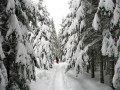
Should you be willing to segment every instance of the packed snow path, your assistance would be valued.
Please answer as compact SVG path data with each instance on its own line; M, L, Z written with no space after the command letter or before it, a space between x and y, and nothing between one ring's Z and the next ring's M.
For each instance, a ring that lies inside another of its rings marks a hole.
M66 66L62 63L58 63L60 64L56 64L56 68L55 73L53 78L54 79L50 81L52 81L49 87L48 86L48 90L68 90L68 89L65 84L66 84L65 79L65 77L64 68L65 70L64 66Z
M99 81L97 81L93 79L92 79L86 75L80 75L77 77L75 77L74 72L73 70L68 71L70 72L65 73L64 74L65 70L66 63L61 63L57 64L54 64L54 65L53 69L49 70L50 71L46 70L39 71L38 75L37 75L38 77L36 81L37 82L32 82L31 86L30 84L31 90L113 90L110 87L104 84L99 83Z

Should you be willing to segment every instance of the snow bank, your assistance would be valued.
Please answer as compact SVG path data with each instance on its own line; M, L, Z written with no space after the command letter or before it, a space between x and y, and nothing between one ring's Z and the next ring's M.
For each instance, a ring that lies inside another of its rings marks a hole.
M78 77L75 76L73 72L75 71L71 69L71 70L66 73L66 79L67 83L72 90L112 90L112 88L111 88L105 84L102 84L98 81L92 78L90 78L90 76L86 73L85 73L78 75Z

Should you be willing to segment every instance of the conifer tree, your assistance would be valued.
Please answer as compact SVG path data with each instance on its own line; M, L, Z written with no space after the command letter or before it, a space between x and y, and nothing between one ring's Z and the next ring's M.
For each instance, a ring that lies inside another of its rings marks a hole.
M37 62L38 62L40 67L44 69L48 69L47 70L52 67L53 62L55 58L56 52L56 34L54 25L54 21L49 18L49 14L45 6L42 4L43 2L44 1L40 0L38 4L37 5L38 7L37 8L38 10L36 18L37 17L36 21L37 19L37 26L34 31L35 35L31 36L33 35L30 36L32 37L31 42L32 40L34 44L34 48L35 54L37 58Z
M86 0L71 0L69 4L70 4L70 9L71 11L67 18L66 17L66 22L68 22L65 28L64 26L64 29L66 29L62 32L64 32L63 35L65 38L66 39L64 47L63 51L65 54L65 60L69 60L68 61L70 65L69 67L75 67L76 73L76 75L81 72L83 71L83 64L86 63L87 63L88 57L87 53L85 53L87 48L87 46L86 48L83 41L86 34L85 32L84 34L82 33L86 31L86 17L87 13L91 12L90 11L89 9L90 5L88 1ZM84 56L84 59L81 58ZM89 44L88 46L90 46Z
M119 31L117 31L119 26L118 24L119 22L119 12L118 8L119 4L119 0L118 1L116 0L117 1L109 0L100 0L97 11L94 18L93 23L93 27L95 30L99 30L97 31L102 33L102 36L103 38L101 51L103 56L107 56L109 57L110 73L110 83L112 88L113 86L113 84L114 83L114 88L115 86L116 88L115 84L116 85L114 81L113 83L112 83L112 79L114 74L114 68L115 58L118 57L118 48L116 44L118 43L116 41L120 40L119 39ZM104 19L103 21L101 20ZM105 22L106 19L106 24ZM115 81L115 78L114 79Z
M53 19L51 19L50 25L51 25L50 29L51 27L51 36L50 41L52 44L52 52L53 52L52 54L53 56L54 61L56 57L60 57L59 54L60 54L59 51L59 44L56 31Z
M7 73L4 62L5 56L3 49L3 45L4 39L3 34L4 36L3 32L6 30L4 26L4 23L3 16L5 19L4 14L5 16L5 11L3 10L5 10L4 6L6 6L6 0L5 2L1 1L0 6L0 90L5 90L5 88L7 85L8 80L7 77Z
M36 62L35 56L33 50L33 48L29 40L28 32L32 32L32 28L30 27L30 23L35 26L36 22L35 13L35 8L30 1L22 0L21 1L17 0L7 0L3 3L6 3L6 5L4 5L4 10L5 14L3 16L2 14L4 21L3 19L4 23L2 24L2 28L4 28L4 31L3 29L1 34L2 34L4 38L3 45L3 51L5 55L5 57L4 61L7 72L8 83L7 86L7 90L29 90L28 81L35 80L35 73L34 75ZM1 67L3 68L3 64Z
M65 57L67 49L66 51L65 46L67 44L68 38L69 37L68 32L69 27L71 24L71 16L68 14L65 20L64 18L61 25L61 29L58 36L59 37L60 47L61 55L61 59L62 61L66 61L66 57Z
M5 59L6 57L4 51L4 47L3 49L4 45L5 39L4 41L5 34L7 30L7 24L6 26L7 19L7 15L5 10L7 9L5 8L7 4L7 0L4 1L2 0L0 2L0 90L6 90L6 87L8 82L8 78L6 77L8 77L7 72L7 70L5 66Z

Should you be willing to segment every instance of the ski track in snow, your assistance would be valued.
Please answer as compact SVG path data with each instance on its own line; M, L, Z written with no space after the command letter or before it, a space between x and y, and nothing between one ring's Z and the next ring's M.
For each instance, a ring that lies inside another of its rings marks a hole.
M60 64L56 65L56 68L55 73L53 79L52 78L49 88L48 86L48 90L69 90L66 85L65 79L63 78L65 78L64 69L64 65L62 63L58 63Z
M47 81L49 83L45 83L47 82L43 80L39 79L36 83L32 83L31 86L30 84L31 90L113 90L110 87L104 84L102 84L97 81L95 81L86 76L82 75L78 77L75 77L74 72L72 70L66 73L65 75L64 71L65 73L65 69L66 63L58 63L60 64L55 64L53 69L55 70L52 70L52 74L50 80ZM37 89L35 89L36 86L37 88L39 84L39 88ZM42 82L42 84L41 86L40 82ZM45 84L47 85L42 85ZM48 76L50 76L49 74Z

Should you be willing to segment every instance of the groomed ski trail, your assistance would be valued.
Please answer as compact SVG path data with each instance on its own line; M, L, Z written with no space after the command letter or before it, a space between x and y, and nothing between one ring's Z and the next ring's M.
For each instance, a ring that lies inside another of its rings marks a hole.
M64 63L58 63L60 64L56 64L55 67L56 69L53 77L50 83L50 87L49 85L48 90L72 90L67 87L67 82L65 80L65 72L64 74L65 67Z
M49 70L44 70L41 72L40 70L40 73L38 75L39 79L38 77L35 83L34 80L30 85L31 90L113 90L110 87L105 84L104 84L98 83L100 82L92 79L88 76L83 74L84 75L80 75L77 77L75 77L74 72L74 70L71 70L65 73L65 68L67 64L68 63L62 63L56 64L56 62L53 66L53 69Z

